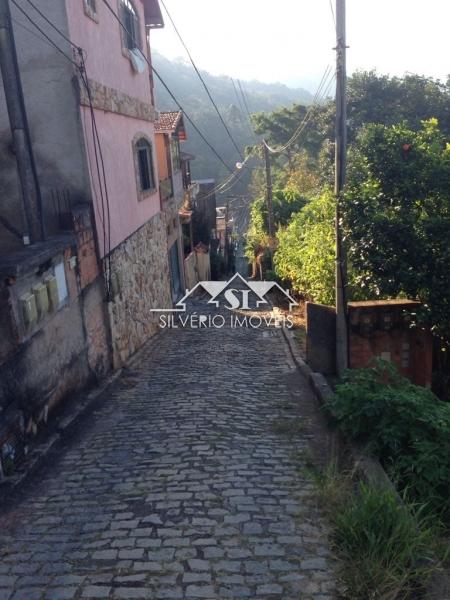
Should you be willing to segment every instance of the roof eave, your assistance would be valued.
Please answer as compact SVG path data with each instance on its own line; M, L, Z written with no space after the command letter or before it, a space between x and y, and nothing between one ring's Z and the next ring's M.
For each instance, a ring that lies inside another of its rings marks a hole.
M158 0L142 0L144 5L145 23L148 28L152 29L163 28L164 26L164 22L160 6Z

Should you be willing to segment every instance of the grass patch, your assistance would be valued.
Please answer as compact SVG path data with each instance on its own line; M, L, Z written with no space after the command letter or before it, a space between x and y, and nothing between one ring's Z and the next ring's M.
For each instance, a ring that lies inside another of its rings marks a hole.
M438 568L435 560L437 527L423 505L401 503L393 491L379 489L363 483L355 484L349 477L339 474L335 466L331 465L323 472L315 475L320 500L332 527L332 544L339 559L339 574L345 598L352 600L408 600L424 598L424 587L430 575Z

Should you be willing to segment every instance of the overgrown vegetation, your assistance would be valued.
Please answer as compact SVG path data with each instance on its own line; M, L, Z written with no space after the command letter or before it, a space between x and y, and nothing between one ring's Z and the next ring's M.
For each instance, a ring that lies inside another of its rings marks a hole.
M335 201L332 193L325 193L320 196L311 200L301 211L294 214L289 224L278 232L278 247L274 260L276 272L283 280L289 281L294 289L321 303L333 303L334 277L334 225Z
M414 500L424 503L450 525L450 404L439 400L431 391L415 385L400 375L392 364L378 359L372 368L348 371L327 405L339 427L348 438L365 446L372 454L378 458L397 483L400 489L406 490Z
M429 577L437 567L434 554L436 546L436 527L430 516L425 514L423 509L417 505L401 503L394 492L362 483L356 484L347 476L339 473L332 465L316 478L322 504L332 528L331 541L339 560L338 567L344 597L350 600L406 600L422 598Z

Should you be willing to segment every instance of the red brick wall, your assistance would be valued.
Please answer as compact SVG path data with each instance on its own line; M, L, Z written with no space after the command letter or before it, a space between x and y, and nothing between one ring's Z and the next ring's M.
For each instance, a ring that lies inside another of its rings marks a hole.
M417 327L410 327L410 319L409 315L417 309L417 304L404 302L404 304L380 301L372 303L349 303L349 368L362 368L367 366L374 357L380 357L393 362L402 374L418 385L430 387L432 376L432 337L430 333Z

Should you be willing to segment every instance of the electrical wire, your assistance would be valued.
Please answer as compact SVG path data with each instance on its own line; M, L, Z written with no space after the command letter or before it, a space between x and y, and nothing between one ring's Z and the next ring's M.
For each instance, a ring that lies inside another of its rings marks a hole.
M185 50L194 69L206 92L217 114L238 154L243 161L245 159L241 150L238 146L219 110L216 103L213 98L208 87L195 62L186 44L174 22L174 21L170 13L165 4L164 0L160 0L161 3L179 39Z
M108 298L110 298L111 288L111 220L109 196L108 189L106 172L102 148L100 138L98 131L94 107L92 97L92 92L90 86L85 63L81 48L80 50L80 58L81 62L80 75L88 97L89 108L91 116L91 123L94 148L97 176L99 184L103 222L103 247L105 262L107 269L106 277ZM105 205L106 209L107 229L105 226Z
M53 44L51 44L46 40L41 37L41 36L21 22L14 18L11 18L12 22L16 25L20 27L30 35L31 35L43 43L52 48L54 48Z
M74 49L79 50L79 47L74 44L48 17L36 6L32 0L26 0L39 15L58 33L65 41L71 45Z
M333 5L332 0L329 0L329 3L333 20L334 25L336 28L336 20L335 13Z
M247 157L241 165L239 169L234 172L223 181L215 186L215 187L206 194L200 196L202 200L210 198L217 193L223 193L227 191L233 187L241 179L237 179L234 181L232 181L237 175L239 171L241 171L245 166L246 162L250 159L252 155L248 155Z
M54 42L33 20L22 7L18 4L16 0L10 0L16 7L25 17L58 52L63 56L77 68L80 66L70 57L56 44Z
M264 140L263 142L270 152L275 153L281 153L285 151L299 136L302 133L312 114L312 111L315 107L317 103L320 93L325 82L328 78L332 68L328 66L325 71L323 75L319 85L312 102L303 119L297 129L292 135L288 142L284 145L280 147L274 148L270 147Z
M214 154L231 174L233 170L222 157L207 139L187 113L173 93L164 81L156 69L151 63L143 52L139 49L141 55L149 67L157 77L172 99L183 113L184 116L191 125ZM131 35L111 6L108 0L103 0L103 2L107 7L111 13L118 22L120 26L127 35Z
M252 121L251 119L251 115L245 93L244 92L243 87L240 80L238 78L237 81L243 100L243 101L248 118L248 120L250 127L254 134L255 134Z
M301 123L285 145L274 148L269 146L265 140L263 140L263 144L267 147L270 152L274 154L279 154L283 152L293 144L300 136L311 119L313 110L317 105L323 89L326 84L328 88L325 88L326 94L335 75L330 66L327 66L312 102ZM332 73L330 81L329 78Z
M36 7L31 0L26 0L48 24L66 41L78 52L81 65L67 55L42 29L15 0L10 0L18 9L39 32L46 39L48 43L69 61L77 70L87 93L92 125L92 132L97 174L101 199L101 212L102 216L101 221L103 237L104 266L107 295L109 299L111 286L111 229L110 206L107 182L106 172L100 138L97 127L89 82L87 75L85 63L85 53L83 49L76 45L48 19L45 14ZM104 222L107 221L107 229Z
M189 116L153 66L141 50L139 51L148 65L153 71L176 104L193 127L215 155L219 159L229 172L233 172L233 170L224 160L221 156L209 142ZM39 31L48 41L51 45L78 69L79 65L73 60L60 48L46 34L17 3L16 0L11 0L24 15ZM26 0L51 27L60 34L62 38L66 41L75 49L80 52L84 52L79 46L75 44L55 25L51 21L31 0ZM113 9L107 0L102 0L113 15L127 35L130 35L127 29Z
M244 116L246 113L241 97L239 95L234 79L230 77L237 100L238 101L239 109ZM246 116L245 121L245 123L251 135L256 141L257 137L248 119L248 116Z

